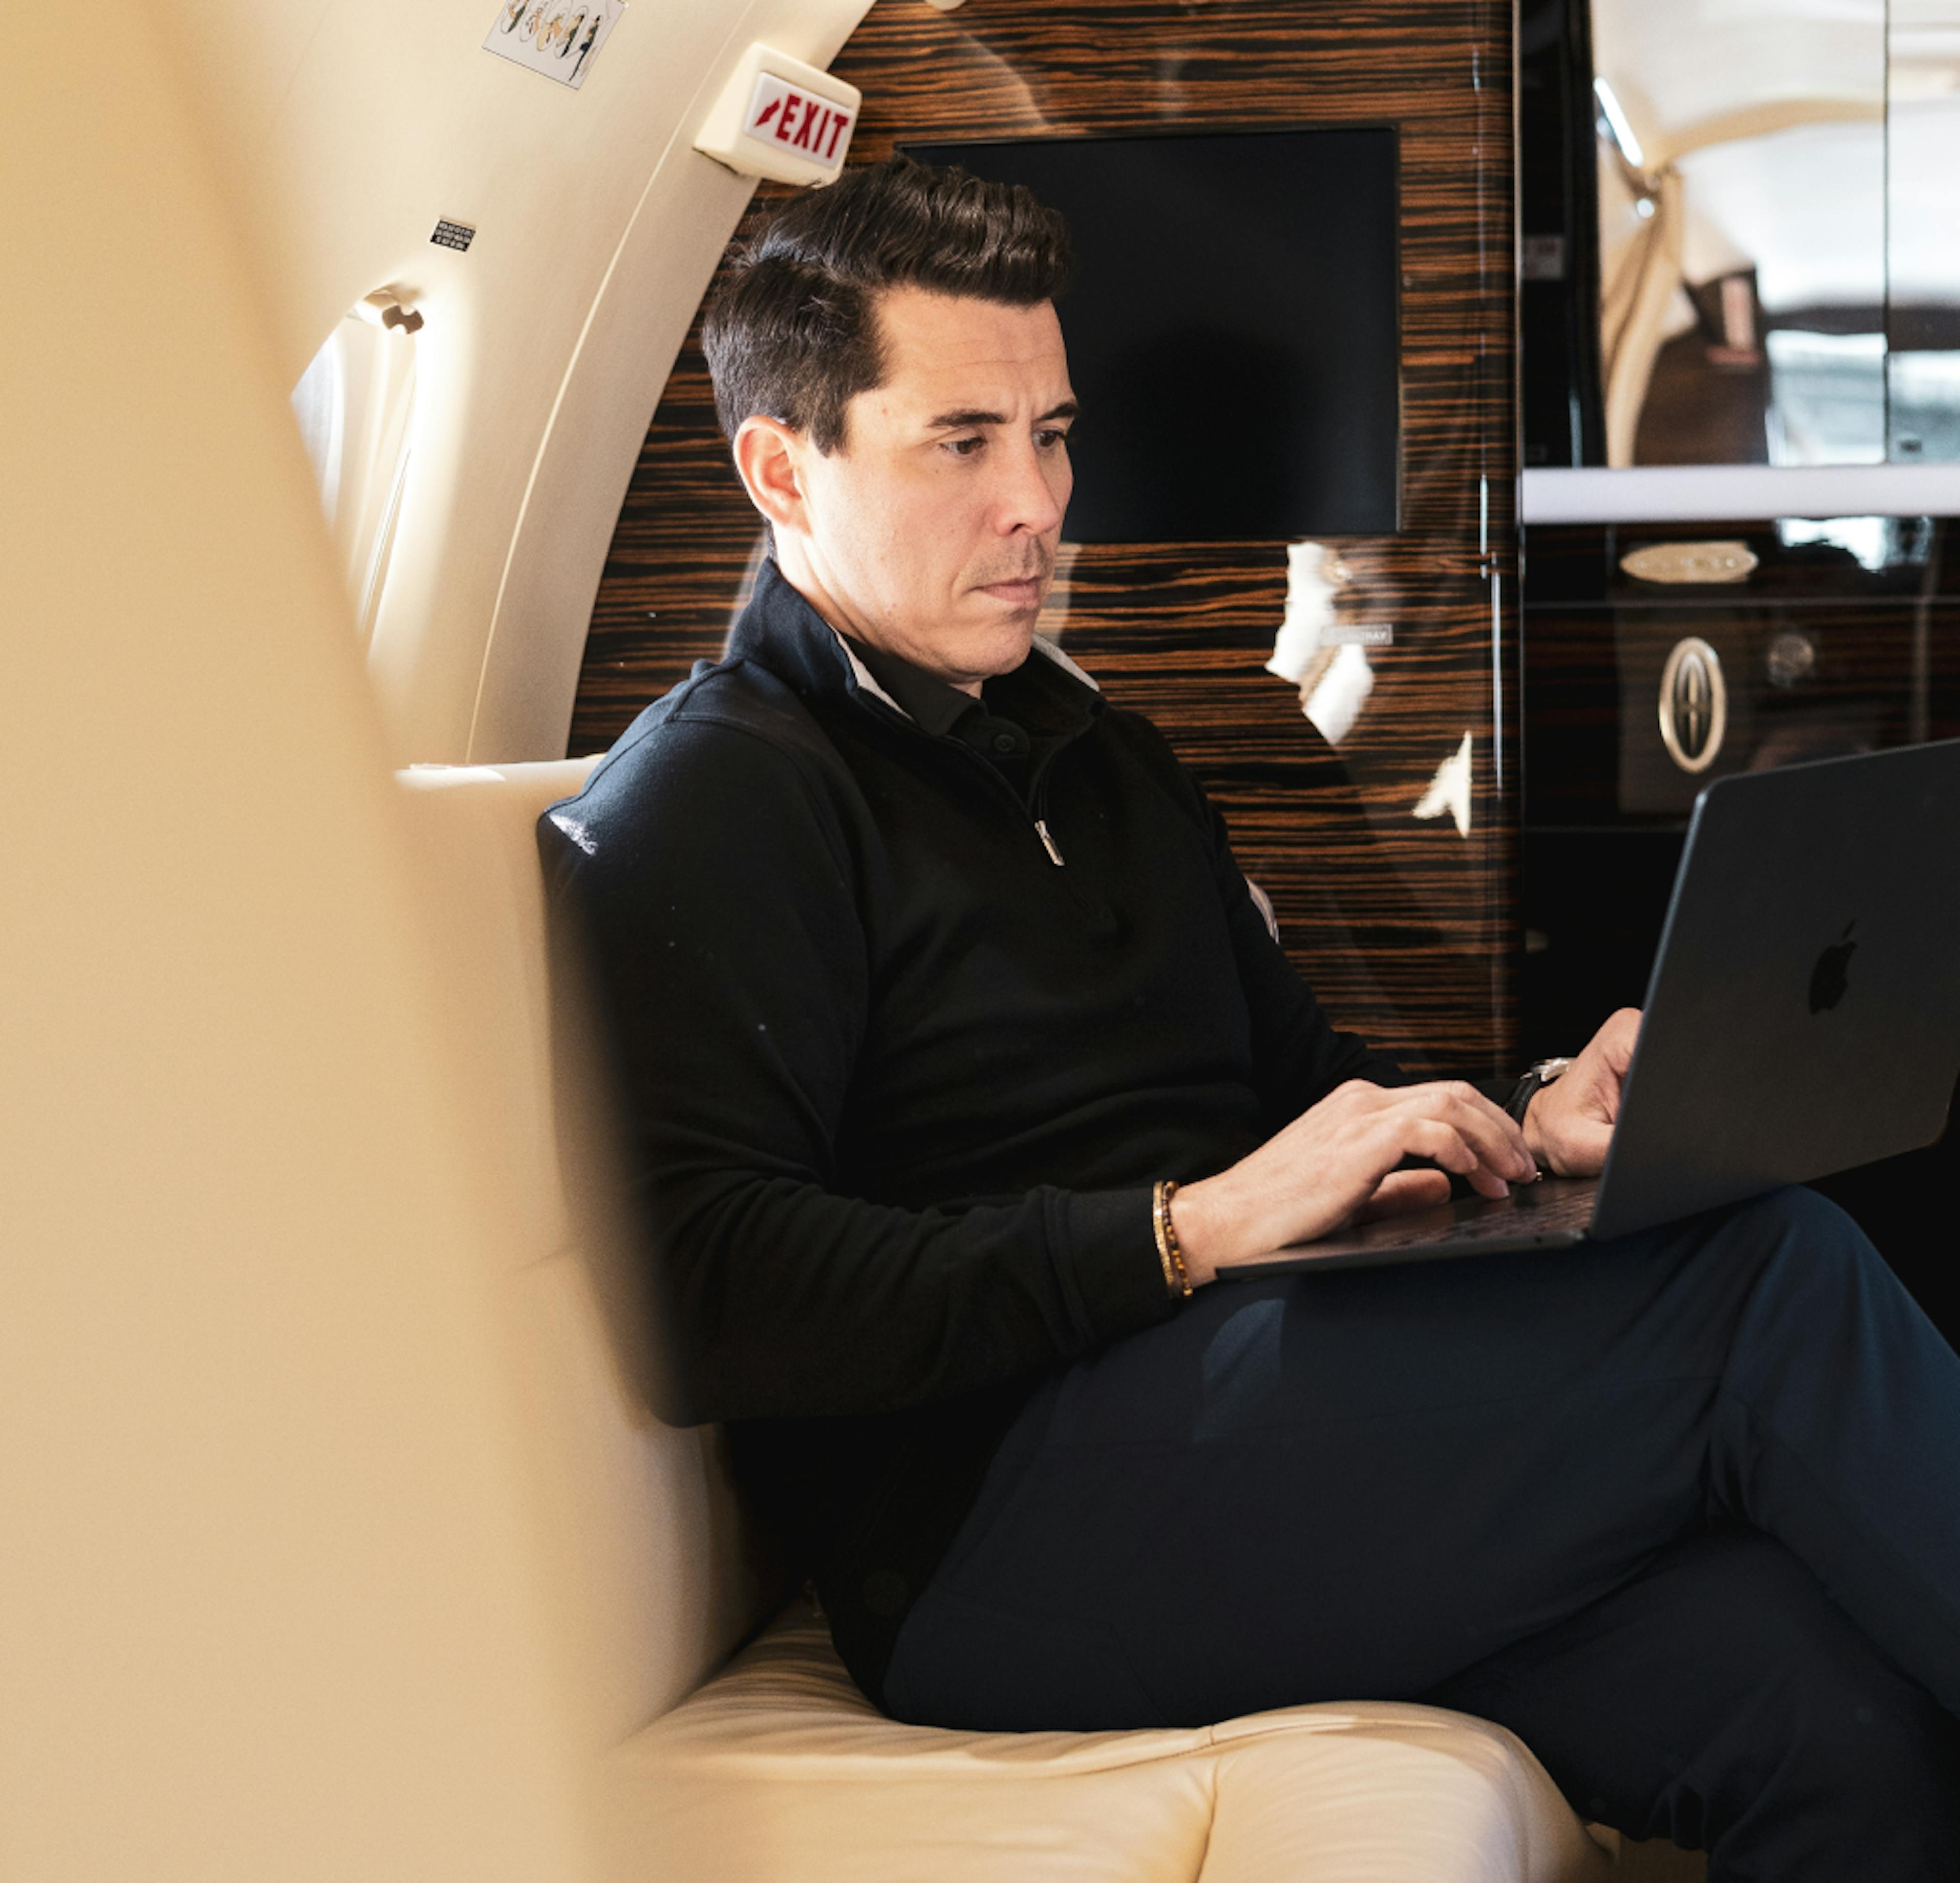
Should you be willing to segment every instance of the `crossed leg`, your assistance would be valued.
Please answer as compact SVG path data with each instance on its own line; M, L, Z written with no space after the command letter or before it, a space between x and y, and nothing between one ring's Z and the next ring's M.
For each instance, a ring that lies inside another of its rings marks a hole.
M1790 1552L1758 1532L1724 1528L1688 1540L1666 1551L1628 1585L1538 1636L1488 1658L1422 1697L1426 1701L1504 1724L1538 1751L1553 1779L1583 1816L1628 1833L1716 1851L1715 1878L1788 1883L1811 1877L1870 1883L1914 1883L1950 1872L1960 1856L1960 1724L1870 1646Z
M1066 1369L1038 1392L1001 1449L974 1512L901 1632L886 1698L905 1718L1010 1729L1194 1722L1282 1704L1360 1697L1438 1699L1513 1724L1583 1811L1640 1836L1659 1828L1712 1850L1718 1875L1819 1875L1852 1838L1861 1878L1926 1874L1873 1868L1874 1821L1921 1851L1943 1847L1960 1776L1946 1715L1960 1709L1960 1364L1846 1217L1808 1192L1787 1191L1745 1207L1567 1255L1503 1257L1209 1288L1178 1319Z

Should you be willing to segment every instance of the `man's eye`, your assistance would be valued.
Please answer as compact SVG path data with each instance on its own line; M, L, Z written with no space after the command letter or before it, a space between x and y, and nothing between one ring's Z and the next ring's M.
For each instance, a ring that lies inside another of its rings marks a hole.
M970 456L978 453L985 441L978 434L947 440L945 447L956 455L963 457Z
M1036 441L1039 447L1045 451L1067 444L1069 435L1068 430L1058 428L1048 428L1038 431L1035 435Z

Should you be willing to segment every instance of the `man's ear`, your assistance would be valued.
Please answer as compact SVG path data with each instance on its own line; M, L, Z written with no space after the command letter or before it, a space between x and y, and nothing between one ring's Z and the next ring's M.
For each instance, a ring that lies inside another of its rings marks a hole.
M735 463L752 504L775 529L808 533L807 501L802 468L811 447L806 434L775 418L757 414L746 420L736 434L733 449Z

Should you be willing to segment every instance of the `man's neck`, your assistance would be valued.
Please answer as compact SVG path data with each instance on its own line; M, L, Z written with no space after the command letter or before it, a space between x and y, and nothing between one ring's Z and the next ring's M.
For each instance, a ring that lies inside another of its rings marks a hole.
M859 646L870 646L891 658L902 660L915 670L977 701L982 698L983 680L954 676L924 666L908 653L889 647L872 625L864 620L839 600L814 565L803 541L785 531L774 531L773 554L779 573L835 633Z

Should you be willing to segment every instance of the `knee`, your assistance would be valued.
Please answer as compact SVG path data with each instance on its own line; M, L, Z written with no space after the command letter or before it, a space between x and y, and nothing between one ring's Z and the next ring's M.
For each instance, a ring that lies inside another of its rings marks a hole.
M1856 1222L1834 1202L1806 1187L1790 1185L1734 1207L1728 1228L1781 1252L1787 1249L1814 1255L1836 1256L1857 1264L1877 1258L1877 1252Z
M1761 1264L1761 1276L1774 1288L1805 1298L1824 1290L1836 1296L1868 1295L1873 1289L1887 1296L1901 1292L1889 1266L1857 1223L1836 1204L1809 1188L1790 1185L1734 1208L1711 1241L1732 1252L1740 1247Z

